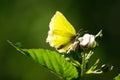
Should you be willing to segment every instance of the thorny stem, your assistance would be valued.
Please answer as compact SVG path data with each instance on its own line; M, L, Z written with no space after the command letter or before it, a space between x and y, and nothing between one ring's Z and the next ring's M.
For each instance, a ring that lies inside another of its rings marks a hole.
M81 80L86 80L84 79L85 78L85 74L86 74L86 64L91 56L92 56L93 52L91 50L87 53L84 51L81 53L81 57L82 57L82 64L81 64ZM87 54L87 55L86 55Z
M82 58L82 62L81 69L81 79L84 80L85 68L86 68L85 57L85 53L83 51L81 54Z

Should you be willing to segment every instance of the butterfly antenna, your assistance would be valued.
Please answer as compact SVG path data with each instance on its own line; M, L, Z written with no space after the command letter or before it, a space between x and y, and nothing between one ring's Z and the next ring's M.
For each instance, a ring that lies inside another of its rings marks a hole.
M82 27L81 30L80 28L78 32L79 36L83 35L83 34L88 32L88 31L83 29Z

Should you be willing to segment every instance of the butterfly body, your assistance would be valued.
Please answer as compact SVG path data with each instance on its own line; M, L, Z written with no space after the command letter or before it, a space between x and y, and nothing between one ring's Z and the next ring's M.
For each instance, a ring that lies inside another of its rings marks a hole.
M74 28L68 21L64 16L63 14L58 11L57 11L53 17L52 18L49 25L49 29L50 29L48 33L48 38L47 36L46 42L49 42L50 46L54 47L55 48L60 52L66 52L70 47L74 41L74 40L76 36L76 32Z

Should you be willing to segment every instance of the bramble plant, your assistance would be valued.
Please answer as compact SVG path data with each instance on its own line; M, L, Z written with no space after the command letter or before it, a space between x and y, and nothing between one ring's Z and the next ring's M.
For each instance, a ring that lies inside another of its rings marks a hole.
M85 76L88 74L102 74L103 72L110 71L113 69L113 66L105 64L101 65L100 69L99 67L98 69L97 67L99 63L100 59L97 59L92 66L88 68L87 65L88 63L89 65L89 60L94 53L94 51L97 45L97 41L95 40L99 37L102 37L102 30L101 30L95 35L87 33L83 34L77 33L76 32L74 28L67 20L64 16L63 14L58 11L57 11L55 15L52 18L49 26L50 30L48 32L48 36L46 40L50 45L50 46L55 48L58 51L54 51L43 49L25 49L20 47L18 43L14 44L8 40L8 43L18 50L20 52L27 56L28 56L41 65L42 65L55 73L61 78L65 80L85 80ZM119 76L115 78L115 80L119 80Z

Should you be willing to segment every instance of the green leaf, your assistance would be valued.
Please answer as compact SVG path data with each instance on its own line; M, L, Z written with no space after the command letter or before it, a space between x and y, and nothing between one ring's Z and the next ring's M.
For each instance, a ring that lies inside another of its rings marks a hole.
M120 74L117 74L119 75L115 77L115 80L120 80Z
M78 77L78 73L76 67L72 65L72 63L66 61L64 57L58 53L53 51L42 49L22 49L19 47L13 44L11 41L7 40L8 43L15 48L21 53L27 56L28 56L41 65L42 65L49 69L57 74L61 77L65 79L66 80L70 80L74 78L77 78Z
M69 62L66 61L65 58L58 53L53 51L41 49L22 49L25 54L29 56L35 61L39 63L39 64L44 66L51 70L52 71L63 77L63 78L67 80L71 80L73 78L77 78L78 77L78 73L76 68Z

